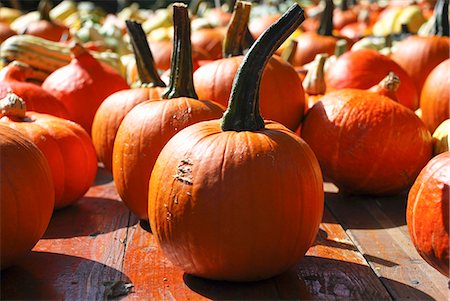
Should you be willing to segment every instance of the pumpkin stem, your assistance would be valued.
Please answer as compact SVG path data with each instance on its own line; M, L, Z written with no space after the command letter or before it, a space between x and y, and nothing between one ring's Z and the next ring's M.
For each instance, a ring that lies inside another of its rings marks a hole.
M173 10L174 37L171 61L170 79L169 86L162 96L165 99L169 99L181 97L186 97L194 99L199 99L194 89L193 78L192 47L191 48L190 33L190 20L188 14L187 6L182 3L173 3Z
M233 11L234 9L235 11L235 6L237 1L235 0L227 0L226 3L227 7L227 11L228 13L232 13Z
M448 16L449 0L438 0L438 1L435 7L434 12L436 18L435 20L434 27L431 33L432 35L443 36L449 36L449 23Z
M260 114L259 107L259 95L260 85L264 69L267 63L276 50L298 27L305 19L303 10L298 4L294 3L287 12L283 14L278 21L271 25L257 40L246 54L240 66L234 79L228 107L223 117L221 127L223 131L256 131L265 128L264 121Z
M223 46L223 58L242 55L243 51L242 47L243 41L245 35L250 14L251 6L251 2L242 1L238 0L236 3L227 31Z
M340 11L347 11L348 9L348 4L347 0L341 0L340 7L339 5Z
M289 44L283 51L281 55L282 60L283 59L292 65L294 60L298 44L298 40L294 39L291 39Z
M246 27L244 36L242 40L242 48L244 53L246 53L251 47L254 44L255 40L250 31L248 27Z
M189 8L190 12L191 10L192 15L196 16L198 14L199 8L201 3L205 1L202 0L192 0L194 1L190 1Z
M321 95L325 94L326 90L326 85L324 75L324 69L325 63L328 58L328 54L324 53L316 55L314 60L312 64L308 70L307 74L302 84L305 92L310 95Z
M130 20L126 20L127 31L128 31L130 37L131 43L135 56L138 73L141 83L141 87L166 87L165 83L161 79L155 67L153 57L148 43L147 38L142 28L141 24Z
M396 92L398 89L400 85L400 80L398 76L393 72L390 72L386 77L382 79L379 83L369 90L376 93L378 93L377 94L386 96L390 98L395 101L398 101L398 96L397 98Z
M318 30L318 34L325 36L333 36L333 19L334 5L333 0L325 0L325 7L321 17L320 24Z
M8 89L7 94L3 99L0 99L0 113L4 116L20 118L25 118L26 116L26 105L25 101L16 94L10 89Z
M348 44L346 40L344 39L339 39L336 43L335 49L335 53L334 54L336 58L338 58L347 51Z
M40 16L40 20L44 20L49 22L53 22L52 21L50 17L50 11L52 8L50 1L46 0L41 0L38 5L38 11Z

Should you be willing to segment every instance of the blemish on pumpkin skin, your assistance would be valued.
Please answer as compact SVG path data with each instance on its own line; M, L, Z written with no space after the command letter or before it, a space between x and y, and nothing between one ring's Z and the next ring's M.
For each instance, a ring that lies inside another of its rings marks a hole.
M191 172L191 166L193 165L192 161L188 158L186 158L181 160L177 167L177 171L175 175L173 177L179 181L189 185L193 185L193 180Z

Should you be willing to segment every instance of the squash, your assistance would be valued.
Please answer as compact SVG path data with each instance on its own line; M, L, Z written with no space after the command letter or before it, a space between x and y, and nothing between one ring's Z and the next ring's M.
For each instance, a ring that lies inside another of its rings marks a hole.
M259 113L258 91L263 69L275 51L304 19L303 10L295 3L279 21L267 29L246 55L242 63L233 86L228 108L222 120L215 120L198 123L182 130L169 141L159 155L151 176L149 192L149 213L152 232L167 258L186 273L212 279L232 281L251 281L269 278L283 272L293 265L299 262L315 239L321 219L324 205L323 182L318 162L307 144L281 124L263 119Z
M12 30L8 24L1 22L0 23L0 44L1 44L8 38L14 35L17 35L17 31L16 33L13 29Z
M73 58L70 64L58 69L48 76L42 85L42 88L55 96L60 101L64 104L69 114L69 119L78 123L90 134L94 116L98 108L105 98L115 92L129 88L128 84L122 76L109 66L98 61L84 48L80 44L74 43L71 49Z
M27 111L25 102L13 92L9 92L7 96L0 101L0 112L3 116L0 120L0 122L22 133L36 145L42 152L47 159L50 167L55 191L55 209L59 209L67 206L75 202L85 194L94 181L97 169L97 161L94 147L88 135L81 126L73 122L60 118L45 114Z
M316 55L315 59L308 69L309 69L302 83L302 85L306 94L307 101L305 101L305 113L325 94L326 90L326 85L324 77L324 69L326 62L328 58L328 54L325 53Z
M444 152L435 157L423 168L409 192L406 215L406 219L410 236L413 243L418 252L425 261L444 275L450 277L449 268L449 203L450 195L449 191L450 183L450 152Z
M169 86L162 96L164 99L143 102L133 108L124 118L118 130L114 143L112 168L115 185L120 196L126 205L142 220L148 220L148 188L150 176L154 163L161 150L170 138L180 130L190 125L201 121L219 118L223 113L223 107L213 102L205 100L198 100L193 84L192 74L193 70L190 39L190 23L187 8L184 4L174 4L174 43Z
M165 89L166 85L160 78L154 64L153 57L141 25L135 22L127 20L126 23L130 37L132 46L135 53L140 81L137 88L118 91L107 97L102 103L95 114L92 126L92 139L99 159L107 170L112 171L112 156L115 138L120 125L127 113L137 105L145 101L156 99L160 99Z
M450 65L450 58L441 63L433 69L425 81L420 98L420 106L422 113L421 117L424 122L430 131L433 132L441 122L449 118L450 118L450 79L449 75Z
M417 33L422 24L425 23L426 19L423 14L421 8L417 5L407 5L406 7L390 6L383 11L380 15L378 20L373 26L373 34L377 36L387 36L385 35L400 33L402 24L406 24L411 33Z
M41 151L21 133L4 125L0 125L0 171L0 221L1 225L0 238L0 266L2 270L14 264L18 263L21 258L29 252L43 235L49 223L54 207L54 188L48 163Z
M448 119L444 121L437 127L432 136L433 140L433 155L435 156L441 153L450 151L450 119Z
M431 135L423 123L412 111L387 97L368 91L356 89L342 89L328 93L308 111L301 129L301 136L310 146L318 158L324 174L344 193L379 195L391 195L399 193L411 185L416 177L432 156L432 142Z

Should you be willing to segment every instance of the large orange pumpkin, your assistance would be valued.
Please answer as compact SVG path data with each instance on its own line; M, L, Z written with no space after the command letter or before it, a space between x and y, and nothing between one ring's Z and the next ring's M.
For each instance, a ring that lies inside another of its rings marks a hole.
M432 142L431 135L422 122L412 111L385 96L368 91L355 89L342 89L327 94L310 109L302 125L301 136L311 147L318 158L324 173L330 179L344 192L360 194L382 195L395 194L410 186L420 171L432 156Z
M450 152L444 152L432 159L423 169L417 178L408 195L408 202L406 215L408 228L412 242L423 259L440 272L448 277L450 276L449 267L449 210L450 188Z
M420 101L420 106L422 113L421 117L424 122L430 131L433 132L441 122L449 118L450 118L450 58L439 64L431 73L430 73L425 82L422 91Z
M54 189L49 166L47 160L39 149L21 133L6 126L0 125L0 208L0 224L1 228L0 235L0 266L2 270L16 263L22 257L28 253L43 235L49 223L54 207Z
M123 90L116 92L107 97L102 103L95 114L92 126L92 139L99 159L107 170L112 171L112 157L114 142L119 126L126 115L137 105L145 101L156 99L160 99L166 85L160 78L154 65L153 58L144 32L140 24L132 21L125 21L130 37L137 64L140 81L139 88Z
M118 192L125 204L142 220L148 220L148 188L150 176L154 163L161 150L170 138L182 129L190 125L201 121L219 118L223 115L223 108L215 102L198 100L194 89L192 77L192 64L190 38L190 23L186 6L182 5L174 5L174 48L169 87L163 96L166 100L157 100L144 102L138 105L127 114L120 125L115 139L113 151L113 171L114 181Z
M97 169L97 161L94 147L88 135L81 126L73 122L50 115L33 112L26 112L26 106L24 101L16 95L10 92L5 99L0 100L0 117L0 122L8 126L21 132L39 148L48 160L54 184L55 192L55 210L68 206L76 201L85 194L92 184L95 178Z
M187 273L207 278L236 281L250 281L268 278L280 273L299 262L314 240L317 233L323 210L323 184L319 165L313 153L307 144L281 124L261 119L258 107L258 93L262 70L274 52L304 19L302 9L295 3L292 8L274 25L265 32L247 54L239 70L230 98L229 107L222 120L205 121L191 126L178 133L166 145L159 156L151 176L149 194L149 214L152 231L164 253L173 263Z

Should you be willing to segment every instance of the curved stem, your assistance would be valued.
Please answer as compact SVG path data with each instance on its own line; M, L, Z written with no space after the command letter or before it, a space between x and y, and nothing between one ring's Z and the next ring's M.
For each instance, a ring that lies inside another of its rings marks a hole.
M223 46L223 58L242 55L243 51L242 46L242 42L245 35L249 19L251 7L251 3L243 1L238 0L236 3L229 25L227 31Z
M326 90L326 86L324 74L324 69L325 63L328 58L328 54L324 53L320 54L317 54L314 60L312 65L309 69L307 74L302 84L305 92L310 95L321 95L325 94Z
M0 99L0 114L4 116L19 118L25 118L26 116L26 104L23 99L16 95L13 91L9 89L6 96L2 99Z
M435 17L435 22L434 27L431 33L432 35L443 36L449 36L449 23L448 16L449 0L438 0L435 7L434 11Z
M267 63L275 51L298 27L305 19L303 9L295 2L281 18L267 29L258 39L253 45L244 58L235 77L229 101L229 105L223 117L221 127L223 131L256 131L264 128L264 121L260 114L259 107L259 95L260 85L264 69Z
M293 64L298 44L298 41L295 39L291 39L289 45L285 48L281 54L281 58L288 62L288 63Z
M169 86L162 96L164 99L168 99L180 97L187 97L195 99L199 99L194 89L193 78L192 50L190 38L190 20L188 14L188 10L186 5L182 3L173 3L173 10L174 37L171 61L170 79Z
M38 11L40 15L40 20L45 20L49 22L53 22L52 21L50 17L50 11L52 7L49 1L47 0L41 0L38 5Z
M324 10L322 14L318 31L318 34L325 36L332 36L333 34L333 21L334 5L333 0L325 0L325 6Z
M242 48L244 52L244 53L250 49L253 44L254 44L255 40L250 31L248 27L247 26L244 37L242 41Z
M138 74L141 82L141 86L158 87L166 87L166 85L161 79L155 67L153 57L148 43L147 38L142 28L141 24L127 19L126 24L127 30L130 37L131 43L135 57Z

